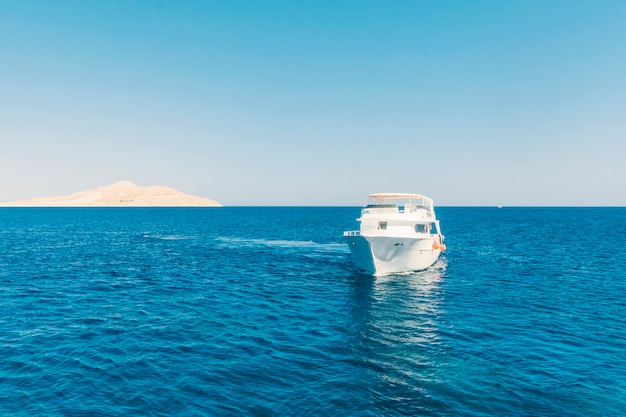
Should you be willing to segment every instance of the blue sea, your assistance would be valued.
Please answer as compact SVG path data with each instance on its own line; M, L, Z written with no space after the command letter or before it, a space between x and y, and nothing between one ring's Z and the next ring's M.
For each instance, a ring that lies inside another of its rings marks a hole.
M437 208L448 249L434 266L423 272L374 278L356 273L341 232L357 228L358 207L229 207L217 208L0 208L0 416L626 416L626 208Z

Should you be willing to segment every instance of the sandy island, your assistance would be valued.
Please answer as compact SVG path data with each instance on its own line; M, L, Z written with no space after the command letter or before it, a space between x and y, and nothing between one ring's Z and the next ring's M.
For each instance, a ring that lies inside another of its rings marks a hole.
M9 207L176 207L200 206L205 207L221 207L222 205L214 200L185 194L165 186L157 186L141 187L129 181L123 180L110 185L65 196L49 197L37 197L24 200L0 203L0 206Z

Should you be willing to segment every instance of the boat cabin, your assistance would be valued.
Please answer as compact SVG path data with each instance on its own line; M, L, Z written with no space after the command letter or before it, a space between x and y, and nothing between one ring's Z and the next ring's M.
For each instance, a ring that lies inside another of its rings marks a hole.
M360 232L372 232L410 234L440 234L438 224L435 216L432 199L418 194L390 193L370 194L370 202L361 210L361 216L358 220L361 224Z

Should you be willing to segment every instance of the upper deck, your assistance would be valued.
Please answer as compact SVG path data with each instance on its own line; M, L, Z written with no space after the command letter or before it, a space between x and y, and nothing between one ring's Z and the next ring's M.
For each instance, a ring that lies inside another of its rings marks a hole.
M433 209L434 205L432 199L423 195L407 193L378 193L374 194L370 194L367 208L387 208L411 206L421 207L429 211Z
M435 233L439 234L439 225L435 215L433 200L428 197L419 194L397 193L379 193L369 195L369 204L361 209L361 215L357 220L360 224L360 231L347 232L349 236L365 233L371 236L377 235L384 236L405 236L412 237L417 235Z
M428 197L419 194L397 193L379 193L369 195L369 204L362 209L361 215L367 217L393 217L407 215L414 217L430 218L434 217L434 209L433 200Z

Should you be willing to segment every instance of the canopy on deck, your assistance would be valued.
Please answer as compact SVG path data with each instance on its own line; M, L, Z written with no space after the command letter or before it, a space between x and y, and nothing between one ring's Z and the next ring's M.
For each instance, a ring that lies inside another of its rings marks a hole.
M375 194L370 194L369 197L371 199L381 200L382 201L392 199L406 199L411 198L420 199L429 198L423 195L408 193L377 193Z
M406 193L377 193L369 195L369 202L368 206L379 205L383 205L393 203L393 205L400 204L413 204L425 207L431 211L433 207L433 200L430 198L420 194Z

